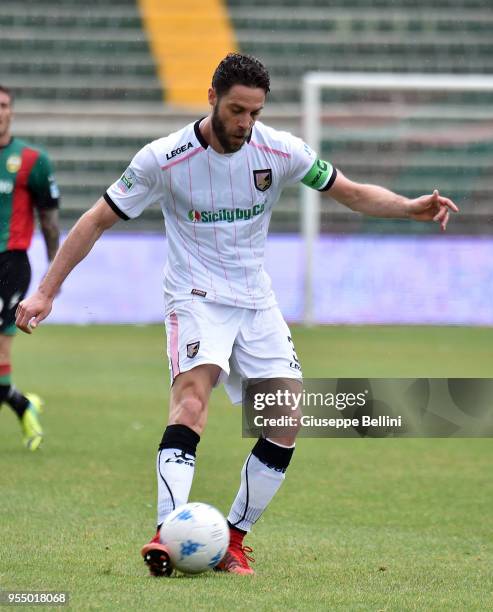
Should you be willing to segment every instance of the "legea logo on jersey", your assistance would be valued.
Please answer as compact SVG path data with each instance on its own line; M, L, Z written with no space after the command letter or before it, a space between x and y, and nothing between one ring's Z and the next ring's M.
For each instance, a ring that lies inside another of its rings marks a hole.
M169 160L181 154L191 148L193 148L193 144L190 142L187 144L179 147L166 154L166 159Z
M198 222L207 223L226 222L230 223L236 221L247 221L261 214L265 211L265 203L259 203L250 208L246 209L234 208L236 209L220 209L216 211L200 211L193 209L188 212L188 219L194 223Z

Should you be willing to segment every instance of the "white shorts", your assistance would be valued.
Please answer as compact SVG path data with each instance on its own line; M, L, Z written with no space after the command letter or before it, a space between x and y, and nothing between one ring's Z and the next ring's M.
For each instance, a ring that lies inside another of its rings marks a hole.
M214 364L219 366L222 371L217 384L224 383L227 393L234 404L242 402L242 380L253 378L302 378L301 368L295 350L290 331L277 305L266 310L255 310L196 300L177 303L166 319L167 344L171 381L179 374L202 364Z

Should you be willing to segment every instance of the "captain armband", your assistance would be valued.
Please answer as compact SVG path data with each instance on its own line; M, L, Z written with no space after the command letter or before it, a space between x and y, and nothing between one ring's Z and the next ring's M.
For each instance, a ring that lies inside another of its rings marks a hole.
M317 159L311 168L302 180L302 184L319 191L327 191L333 184L337 175L337 171L330 163L320 159Z

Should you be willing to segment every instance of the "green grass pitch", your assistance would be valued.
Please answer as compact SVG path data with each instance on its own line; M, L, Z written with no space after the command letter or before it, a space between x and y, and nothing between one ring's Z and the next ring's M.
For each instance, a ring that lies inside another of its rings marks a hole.
M0 413L0 589L69 591L73 610L338 610L342 611L461 610L491 609L493 598L493 444L491 439L329 439L301 439L282 489L247 541L255 550L257 576L243 577L213 574L157 580L149 577L138 550L153 534L155 515L155 453L166 419L168 378L161 327L85 327L43 326L31 337L18 335L14 353L15 381L21 389L38 392L46 401L44 448L30 455L21 445L20 431L13 413L4 406ZM293 334L306 377L362 376L491 377L493 330L464 328L329 327L306 330L294 327ZM211 502L226 514L238 487L240 468L253 441L241 439L239 413L220 390L213 393L208 427L200 444L192 500Z

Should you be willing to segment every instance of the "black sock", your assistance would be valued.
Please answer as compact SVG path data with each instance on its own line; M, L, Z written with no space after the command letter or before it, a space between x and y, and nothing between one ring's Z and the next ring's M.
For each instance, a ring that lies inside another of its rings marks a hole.
M10 384L8 385L0 385L0 404L2 404L6 399L9 393L11 387Z
M0 385L0 403L3 401L7 403L17 415L21 419L23 415L29 404L29 400L18 391L13 386L9 385Z
M195 458L197 446L200 440L200 436L187 426L179 424L172 425L168 425L165 430L158 450L169 448L177 449L194 456Z

